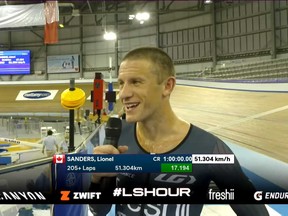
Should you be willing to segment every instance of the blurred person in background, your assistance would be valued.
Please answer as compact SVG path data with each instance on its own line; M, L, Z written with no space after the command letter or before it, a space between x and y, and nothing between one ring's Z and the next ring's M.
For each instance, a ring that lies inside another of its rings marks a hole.
M46 148L46 156L48 157L52 157L57 151L58 153L58 147L56 139L53 135L53 134L52 130L48 130L47 132L47 136L43 139L43 145L42 152L44 155L44 151Z

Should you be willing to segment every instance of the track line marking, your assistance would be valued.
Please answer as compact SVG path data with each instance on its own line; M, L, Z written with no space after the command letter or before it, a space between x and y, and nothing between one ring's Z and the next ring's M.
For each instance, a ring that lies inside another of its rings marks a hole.
M244 118L238 119L240 120L233 121L227 124L216 126L214 126L210 128L206 129L209 132L213 132L217 130L225 128L236 125L240 123L241 123L254 119L261 117L278 112L283 111L287 109L288 109L288 105L281 107L267 111L250 116L248 116Z

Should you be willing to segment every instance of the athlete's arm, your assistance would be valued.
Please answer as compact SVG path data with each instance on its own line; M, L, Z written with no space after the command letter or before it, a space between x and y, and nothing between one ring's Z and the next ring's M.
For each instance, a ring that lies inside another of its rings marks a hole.
M107 215L110 211L112 206L112 204L89 204L89 208L91 212L93 215L94 216L103 216Z
M94 216L105 216L111 210L112 204L89 204L89 206L91 213L93 213ZM89 189L89 191L95 192L96 191L101 191L103 193L105 193L105 191L102 191L104 189L101 186L101 181L98 183L93 183L93 181L92 180ZM106 193L111 193L111 190L113 190L115 186L113 185L111 185L110 188L107 188Z
M239 163L236 157L234 157L234 164L214 164L209 166L210 170L210 173L212 173L211 177L221 191L234 189L235 196L233 197L240 203L246 202L249 203L253 202L254 200L253 196L256 190L254 186L247 176L243 172ZM253 215L270 216L265 206L260 204L259 205L241 204L230 204L237 216L242 215ZM233 154L229 147L223 142L217 138L217 145L216 145L213 153L218 154Z
M233 210L237 215L238 216L254 216L258 215L265 216L269 216L269 214L265 206L266 205L260 204L232 204L230 205Z
M93 175L92 173L91 183L89 189L89 191L100 191L103 193L112 194L116 184L112 182L114 181L108 182L110 184L113 183L112 185L108 185L106 184L107 182L103 182L104 177L107 178L116 176L116 173L94 173ZM123 153L128 150L128 146L119 146L117 149L111 145L101 145L103 146L98 146L94 148L93 153L96 154L118 154ZM105 215L111 210L112 204L90 204L89 207L94 216L103 216Z

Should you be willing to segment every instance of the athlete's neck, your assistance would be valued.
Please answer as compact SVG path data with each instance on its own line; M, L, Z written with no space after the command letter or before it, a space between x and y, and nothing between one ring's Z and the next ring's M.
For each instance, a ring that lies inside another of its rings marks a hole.
M188 122L184 121L176 116L177 115L173 115L169 118L161 119L154 123L150 122L148 124L144 122L137 122L136 127L136 134L138 141L142 148L148 152L155 153L163 153L167 152L171 150L181 143L181 142L185 137L189 131L190 125Z

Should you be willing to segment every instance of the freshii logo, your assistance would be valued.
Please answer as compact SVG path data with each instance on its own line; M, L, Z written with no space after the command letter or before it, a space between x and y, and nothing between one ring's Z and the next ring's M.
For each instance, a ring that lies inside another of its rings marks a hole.
M25 98L34 99L39 99L48 97L52 94L50 92L44 91L34 91L26 93L23 95Z

